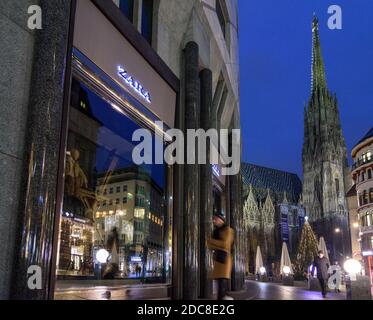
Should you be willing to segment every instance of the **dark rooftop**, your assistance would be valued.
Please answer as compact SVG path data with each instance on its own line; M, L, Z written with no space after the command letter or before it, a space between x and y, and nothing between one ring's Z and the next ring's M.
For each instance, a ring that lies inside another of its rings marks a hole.
M358 145L364 141L365 140L369 138L373 137L373 126L367 133L356 145Z
M242 178L244 187L247 191L250 184L251 184L255 190L258 197L261 198L265 198L267 194L267 189L269 189L271 194L275 197L274 201L282 201L285 192L289 202L298 203L302 190L302 183L297 174L281 171L276 169L268 168L252 164L243 163L241 167Z

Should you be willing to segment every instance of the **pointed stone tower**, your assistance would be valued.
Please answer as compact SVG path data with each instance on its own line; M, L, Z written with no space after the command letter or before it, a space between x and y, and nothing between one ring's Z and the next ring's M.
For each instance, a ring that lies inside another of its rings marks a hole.
M311 96L304 112L304 140L302 156L303 166L303 203L310 221L316 234L325 238L332 262L337 261L342 261L343 257L351 256L351 248L349 232L347 205L345 195L349 187L349 172L345 142L342 131L336 95L332 95L328 89L324 65L321 50L318 24L318 20L314 16L312 28L313 37L312 56Z

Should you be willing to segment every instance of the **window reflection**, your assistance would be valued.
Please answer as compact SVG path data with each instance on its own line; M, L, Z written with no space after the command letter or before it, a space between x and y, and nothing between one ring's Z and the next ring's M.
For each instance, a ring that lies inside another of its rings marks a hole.
M164 165L152 165L136 166L132 161L132 150L135 145L131 142L132 133L140 127L136 122L116 111L100 97L77 80L73 80L72 88L68 138L67 142L63 207L60 229L57 271L58 279L83 279L88 281L98 279L141 279L148 282L165 282L170 279L171 253L171 219L167 210L167 177L168 167ZM106 264L101 265L96 259L96 252L101 249L106 249L110 255Z

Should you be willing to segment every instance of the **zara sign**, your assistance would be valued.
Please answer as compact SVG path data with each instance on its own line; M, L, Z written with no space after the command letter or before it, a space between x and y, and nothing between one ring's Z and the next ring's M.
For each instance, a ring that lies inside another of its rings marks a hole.
M151 103L151 98L149 92L144 89L141 83L136 80L133 76L129 75L126 69L121 66L118 66L118 73L119 75L132 89L149 103Z

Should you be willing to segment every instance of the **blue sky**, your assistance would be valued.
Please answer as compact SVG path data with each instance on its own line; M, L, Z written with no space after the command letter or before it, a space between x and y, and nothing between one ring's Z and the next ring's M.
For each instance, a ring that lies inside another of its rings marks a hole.
M324 0L239 0L240 69L241 117L243 140L243 161L297 173L300 177L302 173L301 153L303 140L303 108L310 95L311 57L312 39L311 24L314 11L318 17L322 50L327 76L328 86L331 91L336 93L338 98L342 125L349 154L356 143L373 125L373 0L336 0L331 2ZM334 4L342 7L342 30L330 30L327 26L328 16L328 7Z

